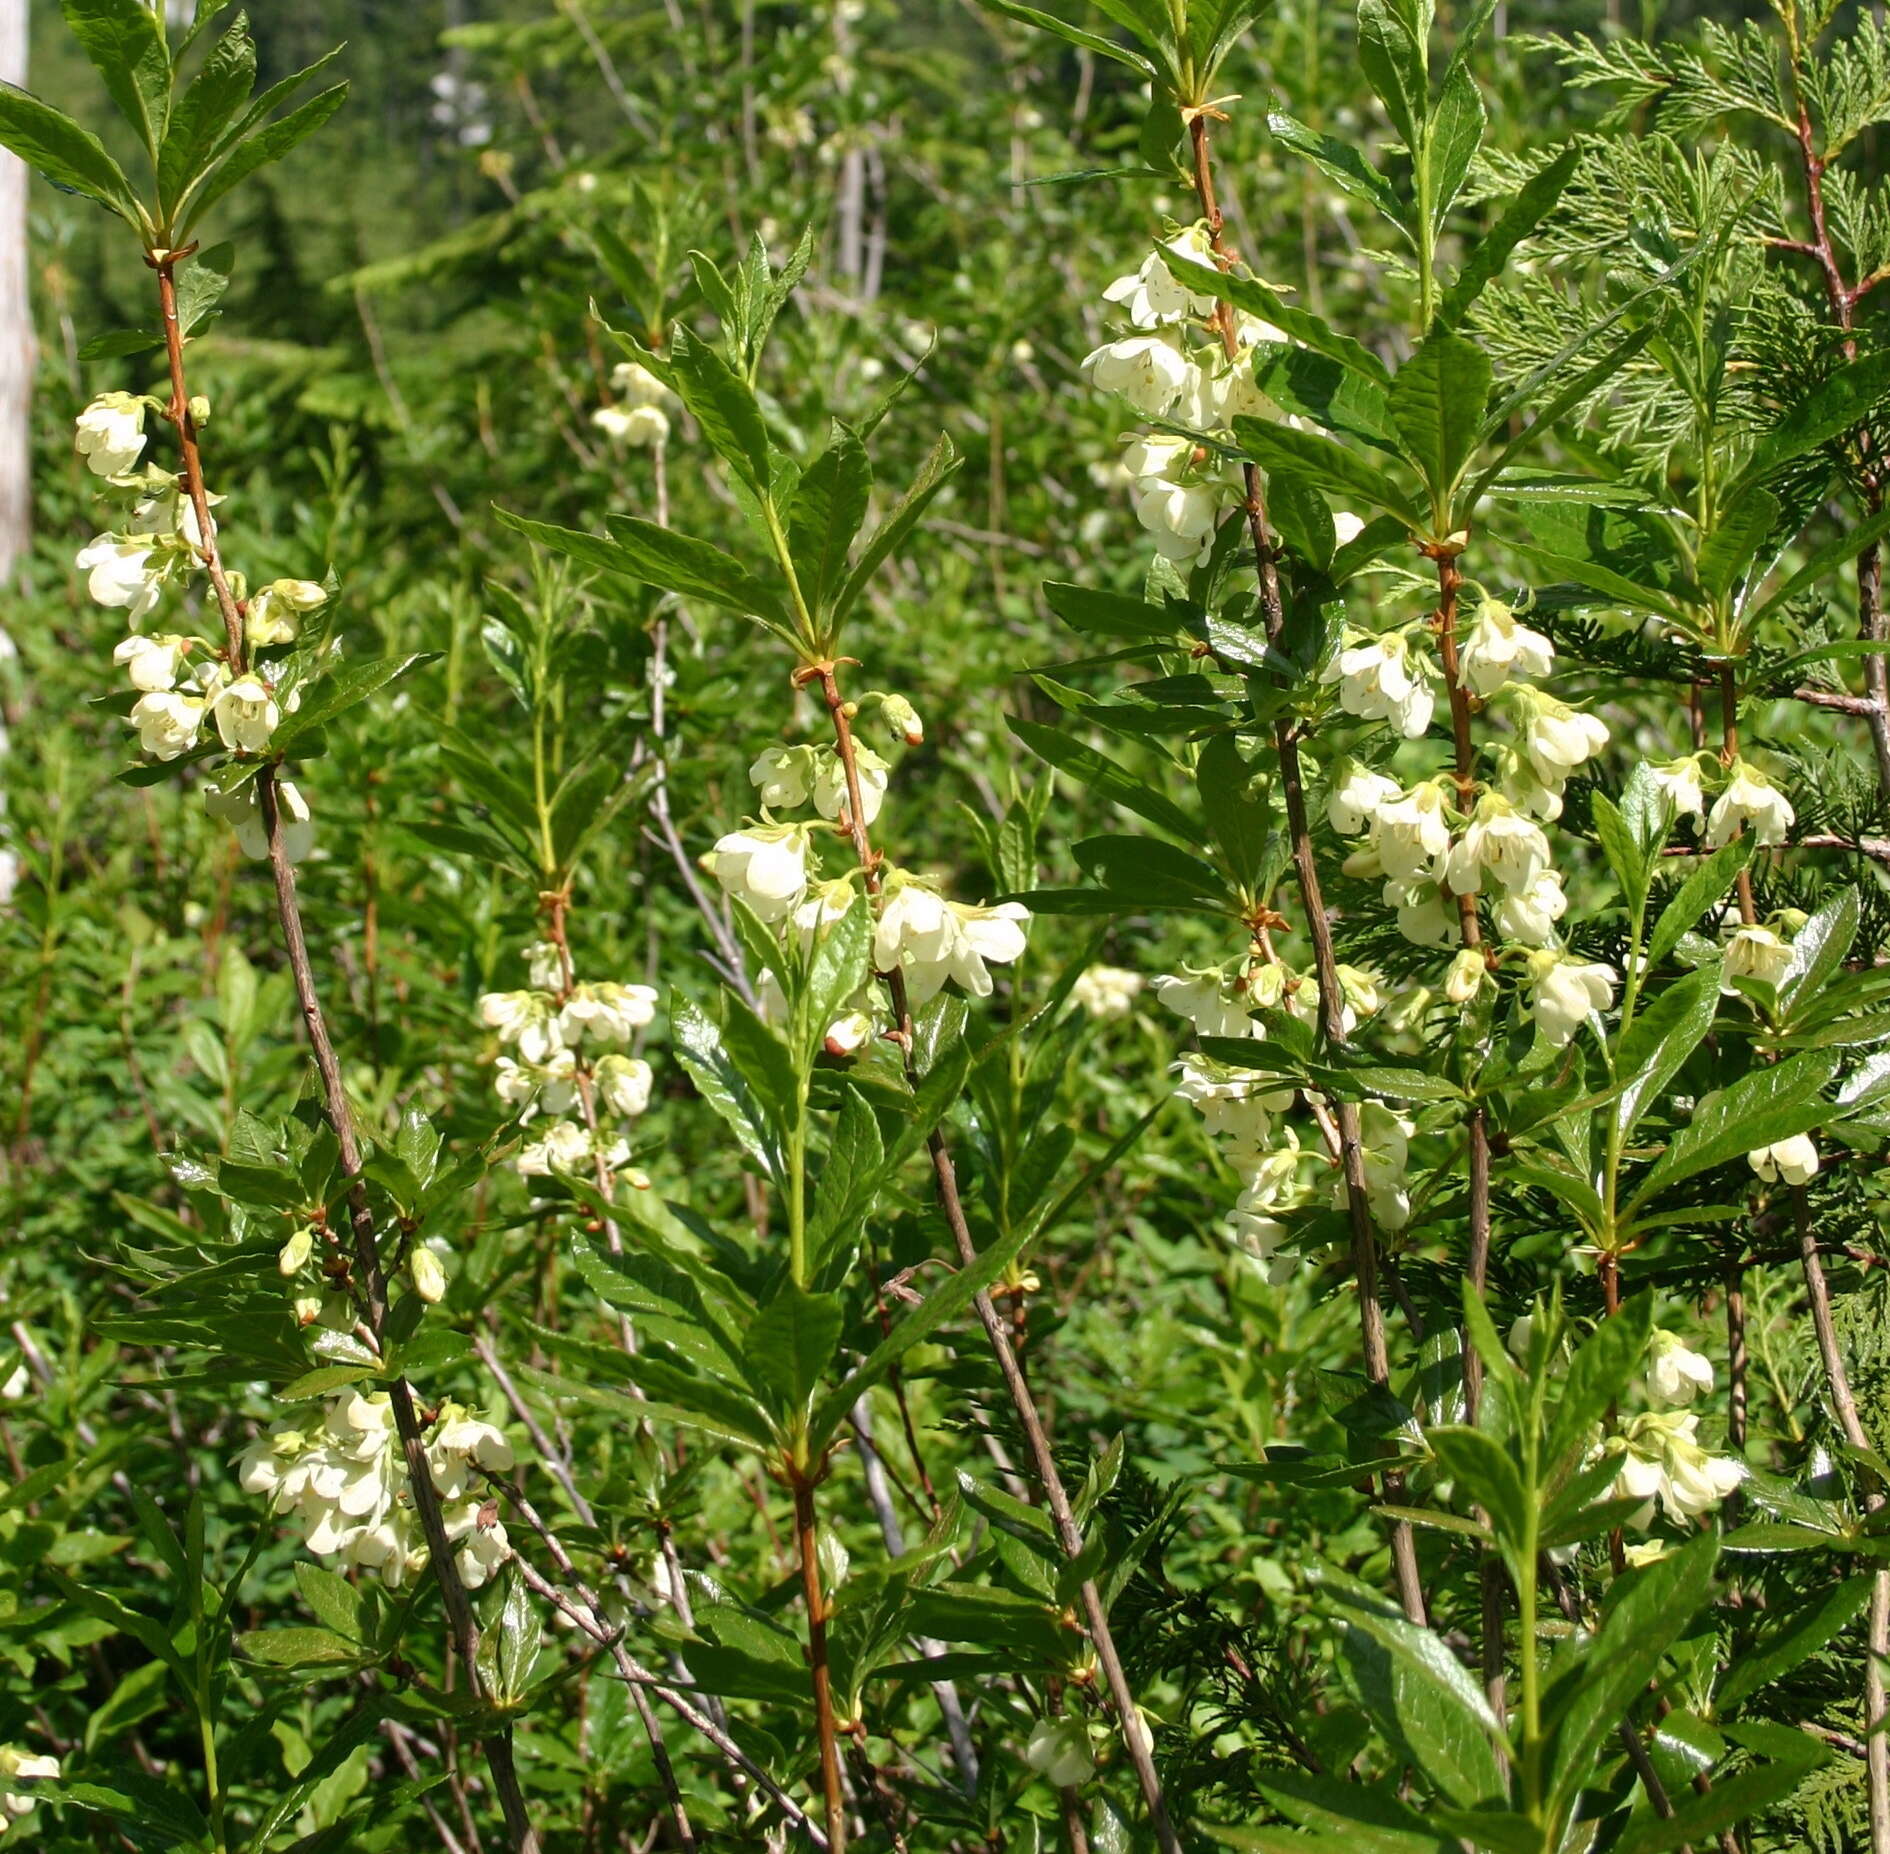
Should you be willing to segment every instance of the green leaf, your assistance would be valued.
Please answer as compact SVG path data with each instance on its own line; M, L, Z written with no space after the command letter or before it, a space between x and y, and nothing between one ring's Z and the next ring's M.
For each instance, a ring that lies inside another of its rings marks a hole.
M1812 590L1834 572L1856 560L1875 543L1890 535L1890 508L1874 514L1815 549L1805 562L1757 605L1747 608L1740 616L1741 628L1748 636L1806 592Z
M344 666L311 686L305 685L301 706L285 718L270 740L272 750L291 755L297 746L339 716L418 666L436 660L438 653L414 653L401 656L382 658Z
M1459 476L1478 444L1492 379L1491 362L1479 345L1457 334L1442 330L1427 336L1392 380L1389 391L1389 410L1398 435L1424 478L1439 513L1447 515Z
M1431 8L1392 4L1393 0L1358 0L1356 53L1361 69L1407 149L1419 148L1424 139L1429 100L1428 51L1422 37L1430 22Z
M1526 1531L1529 1503L1518 1471L1505 1448L1491 1437L1473 1428L1446 1425L1428 1429L1424 1435L1444 1474L1457 1483L1465 1496L1488 1511L1498 1538L1513 1549Z
M1108 756L1079 742L1056 727L1033 722L1014 715L1006 715L1007 724L1014 735L1047 763L1069 774L1079 786L1102 796L1185 840L1197 837L1197 820L1170 799L1140 781Z
M1827 1760L1830 1754L1804 1733L1788 1732L1803 1743L1804 1752L1764 1764L1749 1765L1731 1775L1717 1774L1708 1793L1678 1802L1671 1817L1651 1817L1632 1823L1613 1846L1613 1854L1665 1854L1684 1846L1710 1846L1722 1831L1752 1820L1797 1789L1813 1767Z
M1580 159L1580 145L1571 143L1517 191L1491 228L1469 254L1450 288L1441 296L1437 320L1446 328L1456 328L1488 286L1502 271L1513 251L1538 227L1558 203Z
M1744 580L1759 552L1777 526L1781 513L1779 499L1762 489L1749 488L1725 506L1718 526L1707 536L1697 555L1695 572L1702 589L1714 599L1721 598Z
M677 1055L701 1094L729 1126L751 1158L776 1180L785 1178L785 1166L774 1122L755 1096L741 1069L731 1060L718 1027L691 1001L673 992L669 1017Z
M776 1392L789 1412L798 1413L807 1406L837 1348L846 1323L844 1305L839 1295L812 1293L785 1279L772 1299L760 1308L744 1339L744 1364L751 1382Z
M993 10L1048 33L1066 42L1128 66L1153 82L1161 76L1159 69L1149 58L1117 41L1093 32L1049 13L1013 0L981 0Z
M1189 625L1181 612L1117 593L1050 580L1041 587L1048 607L1075 629L1086 634L1137 641L1147 640L1174 643L1186 633Z
M1428 146L1430 211L1433 230L1441 230L1458 196L1483 137L1488 119L1482 97L1467 68L1458 62L1440 90L1426 132Z
M1389 383L1390 373L1378 356L1353 338L1338 331L1318 316L1290 305L1271 288L1257 279L1241 277L1180 256L1164 246L1162 252L1169 271L1192 292L1209 295L1279 329L1283 334L1373 385L1383 386Z
M942 487L959 468L963 462L947 435L941 435L906 493L871 534L834 601L829 625L835 629L844 621L884 561L899 547Z
M1703 1170L1743 1157L1747 1152L1814 1129L1833 1113L1821 1092L1836 1074L1840 1058L1830 1051L1808 1051L1753 1072L1701 1102L1688 1126L1678 1133L1660 1159L1641 1180L1629 1206L1630 1215L1664 1189Z
M1562 1383L1546 1442L1545 1458L1553 1470L1586 1451L1593 1429L1611 1403L1618 1402L1641 1369L1653 1323L1653 1295L1641 1294L1630 1297L1617 1315L1603 1319L1573 1355Z
M1890 394L1890 353L1879 352L1847 362L1816 386L1759 440L1743 471L1726 493L1732 498L1818 447L1865 424Z
M1715 1696L1717 1707L1728 1708L1779 1679L1840 1636L1867 1606L1875 1578L1860 1575L1841 1582L1835 1589L1811 1592L1807 1598L1795 1602L1782 1618L1774 1616L1765 1635L1757 1641L1742 1644Z
M364 1657L360 1645L326 1629L307 1626L246 1631L237 1638L237 1646L247 1658L274 1666L290 1668L355 1664Z
M1268 128L1278 143L1310 161L1344 193L1371 206L1410 242L1411 234L1404 221L1401 205L1389 182L1368 163L1355 144L1317 132L1282 111L1268 115Z
M1711 1029L1720 998L1717 967L1704 968L1669 987L1635 1021L1613 1050L1615 1075L1626 1077L1612 1109L1617 1132L1625 1144L1649 1102L1661 1099L1670 1083Z
M1081 841L1072 848L1079 865L1124 907L1180 908L1193 911L1205 906L1214 912L1235 910L1236 902L1218 871L1204 861L1172 845L1148 837L1108 836Z
M98 138L59 111L13 85L0 82L0 143L54 185L80 194L116 212L135 227L144 224L144 215L132 186Z
M1268 472L1294 475L1347 503L1363 503L1396 516L1415 534L1428 525L1407 494L1381 468L1322 434L1298 430L1240 414L1232 423L1241 452Z
M67 25L99 75L116 108L155 160L159 150L169 105L171 74L169 52L160 18L144 0L60 0Z
M733 371L715 348L694 338L685 326L676 327L668 356L670 377L683 403L719 456L758 495L766 493L770 479L767 433L753 388Z
M1278 840L1264 782L1256 781L1256 769L1242 758L1232 735L1216 735L1204 745L1196 769L1196 782L1208 828L1225 861L1224 867L1234 886L1244 893L1256 893Z
M1799 1006L1812 1004L1829 979L1840 969L1856 938L1860 922L1860 896L1856 887L1848 887L1819 907L1794 938L1789 965L1777 988L1779 1009L1788 1020L1798 1013Z
M349 86L344 82L316 95L288 115L240 142L189 196L184 224L178 229L187 234L212 206L255 172L287 156L304 139L325 124L347 98Z
M1749 836L1741 836L1697 862L1659 915L1647 946L1645 965L1648 970L1654 969L1726 894L1751 857L1753 844Z
M844 580L851 548L866 516L873 480L870 460L856 433L836 420L827 450L803 473L796 487L789 522L790 551L804 596L817 611L824 611Z
M206 170L215 148L250 95L256 75L256 55L246 13L240 13L207 56L198 73L173 108L158 159L159 200L165 206L173 205Z

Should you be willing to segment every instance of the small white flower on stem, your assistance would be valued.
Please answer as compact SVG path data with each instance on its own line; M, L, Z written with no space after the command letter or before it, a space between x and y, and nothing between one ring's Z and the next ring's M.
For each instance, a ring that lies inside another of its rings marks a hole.
M155 691L141 697L131 710L129 718L138 732L141 750L160 760L176 759L196 747L207 704L201 699L171 691Z
M1228 499L1223 489L1210 483L1178 484L1157 476L1139 479L1130 497L1140 526L1152 536L1157 553L1164 559L1180 562L1197 560L1213 540L1219 517Z
M850 811L850 795L844 764L837 752L830 749L816 754L810 795L821 816L831 821L838 819L844 809ZM889 783L890 767L878 754L856 742L853 750L863 816L858 821L870 827L878 818Z
M212 786L204 788L206 813L232 827L243 855L258 861L269 855L268 837L255 780L250 780L233 792L223 793ZM278 779L274 786L284 854L292 865L303 861L313 848L312 814L305 799L295 784Z
M107 534L97 537L78 553L75 565L87 574L88 595L103 607L127 610L134 623L149 613L157 603L162 583L162 571L151 566L156 550L148 540Z
M837 1019L827 1027L823 1041L823 1048L828 1055L837 1059L853 1056L872 1039L875 1033L874 1019L866 1010L856 1010Z
M1386 883L1384 891L1385 904L1396 910L1398 932L1411 944L1426 947L1438 947L1455 943L1460 933L1459 916L1454 904L1446 900L1441 891L1433 882L1411 884Z
M814 750L805 745L771 747L763 751L749 767L749 779L756 788L760 805L769 810L789 810L806 803L811 789L814 763Z
M651 371L639 362L627 360L617 364L612 370L611 379L612 388L627 405L634 407L659 405L674 397L669 388Z
M1542 680L1553 672L1554 650L1549 639L1521 623L1508 603L1499 599L1483 599L1458 651L1459 675L1463 686L1476 696L1488 698L1514 678Z
M1389 721L1407 739L1419 738L1429 727L1435 701L1427 662L1413 651L1409 640L1401 631L1361 637L1353 634L1322 673L1322 682L1338 683L1341 708L1362 719Z
M1024 1751L1024 1761L1055 1788L1064 1789L1080 1785L1089 1779L1095 1768L1086 1730L1080 1720L1066 1716L1057 1718L1040 1718L1034 1723Z
M1444 869L1444 881L1454 894L1479 894L1486 873L1506 890L1526 889L1549 864L1549 845L1542 830L1499 793L1489 792L1480 797L1470 823L1449 852Z
M1716 849L1728 843L1746 824L1751 826L1756 843L1762 848L1781 844L1795 817L1792 805L1765 774L1741 759L1734 760L1728 784L1713 805L1707 820L1706 847Z
M1339 835L1357 835L1373 822L1379 809L1402 796L1402 787L1394 780L1347 758L1334 771L1326 805L1328 822Z
M744 901L761 920L773 923L792 911L807 888L808 828L803 825L755 826L723 836L715 845L709 866L724 891Z
M445 1296L448 1283L445 1271L438 1257L424 1243L416 1246L410 1259L409 1268L414 1290L422 1302L433 1305Z
M1748 1165L1766 1183L1781 1182L1794 1187L1805 1184L1820 1171L1820 1158L1814 1139L1808 1134L1798 1134L1747 1153Z
M1649 1396L1659 1403L1684 1406L1698 1395L1710 1393L1714 1385L1715 1375L1711 1360L1688 1347L1675 1333L1657 1328L1651 1337L1646 1385Z
M1196 448L1195 441L1188 437L1161 433L1147 433L1134 436L1125 443L1120 455L1122 469L1140 485L1150 479L1178 480L1192 465Z
M1121 393L1142 415L1155 418L1166 412L1190 381L1196 369L1171 333L1130 337L1105 344L1092 351L1082 362L1082 373L1100 391Z
M1675 818L1685 815L1700 816L1704 813L1705 801L1702 770L1699 756L1692 755L1666 762L1648 765L1648 770L1655 786L1670 807Z
M1203 972L1186 969L1186 976L1160 974L1150 985L1158 1000L1168 1009L1187 1019L1201 1036L1248 1037L1256 1030L1246 997L1235 997L1229 992L1224 975L1218 968Z
M596 409L591 415L592 423L609 437L632 448L656 445L666 442L670 432L670 423L666 414L655 405L630 407L608 406Z
M1788 942L1767 926L1740 926L1728 940L1721 968L1721 991L1730 995L1736 990L1733 981L1744 977L1774 987L1783 979L1791 964L1792 950Z
M125 668L132 686L145 694L167 691L175 684L184 652L190 640L178 635L147 636L134 633L121 641L114 649L113 661Z
M215 698L212 709L217 730L226 747L236 751L258 752L266 747L282 716L271 686L255 674L248 674L228 683Z
M1560 874L1552 868L1543 868L1528 884L1505 892L1495 907L1494 924L1498 935L1504 940L1531 946L1546 946L1553 936L1555 925L1567 911L1567 901Z
M1451 845L1445 794L1436 782L1425 782L1378 807L1373 842L1386 879L1406 887L1441 876L1442 862Z
M1139 329L1152 329L1191 319L1203 319L1214 311L1215 297L1191 289L1172 273L1162 254L1163 249L1185 263L1209 269L1213 266L1212 248L1206 227L1198 224L1188 228L1147 257L1137 271L1114 280L1103 292L1103 301L1124 306L1132 324Z
M1599 962L1580 962L1561 952L1543 950L1530 955L1530 981L1534 990L1534 1017L1542 1037L1553 1047L1565 1047L1591 1015L1611 1007L1618 976L1612 966Z
M325 604L328 594L320 584L306 580L281 579L268 583L248 600L245 617L245 636L252 649L292 643L299 635L303 616Z
M635 1031L653 1022L658 993L647 985L602 982L577 985L560 1010L558 1021L560 1039L573 1048L584 1038L603 1043L627 1043Z
M1483 953L1478 948L1463 948L1453 959L1444 983L1445 997L1454 1004L1463 1005L1473 999L1481 987L1486 976L1486 968Z
M134 468L143 449L146 405L142 398L120 391L99 395L77 416L76 449L92 473L102 477L117 477Z
M482 1022L498 1032L502 1043L517 1043L520 1056L528 1064L542 1065L564 1048L555 1002L550 996L534 991L484 993L477 1002Z
M1558 790L1572 770L1600 752L1609 739L1609 730L1599 719L1532 689L1525 694L1518 690L1518 699L1525 717L1524 750L1535 773L1545 786Z
M653 1088L653 1071L648 1063L640 1059L611 1054L601 1058L593 1072L598 1101L612 1113L624 1118L641 1116L648 1108Z

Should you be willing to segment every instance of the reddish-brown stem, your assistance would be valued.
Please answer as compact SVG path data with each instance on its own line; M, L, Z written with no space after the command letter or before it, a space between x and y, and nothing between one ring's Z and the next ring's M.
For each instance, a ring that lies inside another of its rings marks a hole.
M1161 1854L1182 1854L1182 1847L1170 1820L1165 1796L1095 1580L1085 1579L1079 1593L1087 1628L1117 1719L1121 1740L1135 1773ZM972 1302L1003 1377L1062 1550L1071 1561L1080 1556L1084 1544L1034 1398L1018 1362L1007 1324L987 1291L979 1291ZM803 678L820 682L848 791L848 827L868 894L876 898L881 891L880 860L866 828L851 721L832 661L811 666ZM940 1206L962 1266L974 1267L979 1257L958 1190L955 1169L943 1133L935 1126L927 1141ZM897 967L885 978L911 1087L921 1082L914 1055L911 1011L903 974Z
M1274 741L1293 852L1295 879L1312 948L1322 1037L1335 1047L1345 1042L1342 989L1309 824L1295 721L1283 716L1274 723ZM1335 1101L1331 1105L1339 1143L1351 1237L1351 1262L1359 1300L1362 1350L1368 1379L1381 1390L1389 1385L1389 1358L1379 1280L1377 1238L1370 1217L1359 1115L1355 1103ZM1263 478L1250 463L1243 470L1244 508L1254 550L1262 620L1269 641L1277 641L1285 624L1276 550L1266 524ZM1189 123L1194 185L1217 264L1225 271L1234 261L1223 240L1224 224L1214 185L1208 115L1199 113ZM1402 1604L1409 1619L1421 1624L1427 1619L1410 1523L1397 1519L1391 1526L1391 1548ZM1234 311L1225 302L1216 304L1215 321L1228 360L1238 361L1239 347ZM1401 1476L1386 1474L1386 1494L1396 1504L1401 1490Z
M362 1162L339 1065L318 996L299 907L295 871L284 844L274 764L265 764L256 775L257 800L265 832L281 931L299 1007L321 1084L325 1116L336 1139L340 1170L349 1181L348 1209L358 1288L368 1329L379 1342L388 1316L387 1287L372 1215L361 1178ZM154 261L171 381L169 415L179 437L185 490L198 518L202 559L224 620L229 667L237 675L245 669L243 616L225 572L211 516L188 392L174 282L175 253ZM448 1621L452 1643L477 1691L479 1633L471 1602L457 1568L427 1456L424 1431L408 1380L397 1376L389 1386L390 1404L407 1466L412 1497ZM538 1854L539 1841L531 1824L517 1776L510 1728L498 1728L482 1741L487 1763L516 1854Z
M844 1854L848 1831L846 1800L842 1781L827 1643L827 1610L822 1588L818 1554L818 1536L813 1483L798 1473L792 1483L799 1569L808 1622L810 1668L821 1769L827 1841L834 1854Z

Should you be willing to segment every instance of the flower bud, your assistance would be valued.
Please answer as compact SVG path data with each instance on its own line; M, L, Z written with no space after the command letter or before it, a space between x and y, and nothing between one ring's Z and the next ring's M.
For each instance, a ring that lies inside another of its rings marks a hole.
M313 1245L313 1230L305 1225L293 1233L278 1252L278 1271L285 1277L291 1277L299 1271L311 1254Z
M421 1245L414 1250L410 1263L410 1268L414 1289L422 1301L432 1305L442 1300L447 1288L447 1276L438 1258L429 1247Z
M1444 987L1445 996L1453 1003L1462 1005L1474 998L1481 986L1485 973L1484 957L1479 949L1465 948L1458 953L1451 963Z

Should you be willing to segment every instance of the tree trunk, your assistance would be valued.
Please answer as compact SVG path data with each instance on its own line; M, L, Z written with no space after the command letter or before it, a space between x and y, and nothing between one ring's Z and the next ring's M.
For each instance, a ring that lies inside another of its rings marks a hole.
M0 151L0 586L10 583L29 542L31 521L31 480L30 401L37 354L29 282L26 223L28 171L16 156ZM0 79L23 87L27 76L28 0L0 0Z

